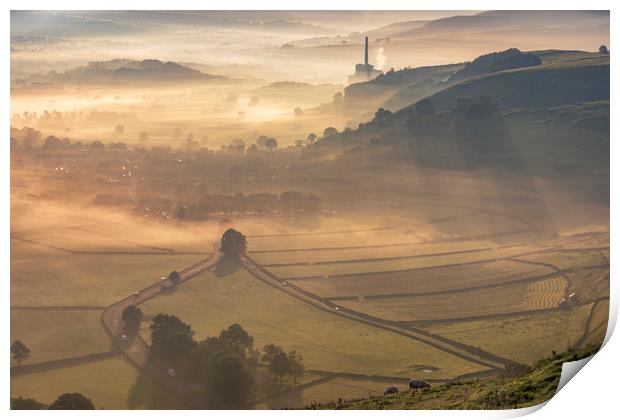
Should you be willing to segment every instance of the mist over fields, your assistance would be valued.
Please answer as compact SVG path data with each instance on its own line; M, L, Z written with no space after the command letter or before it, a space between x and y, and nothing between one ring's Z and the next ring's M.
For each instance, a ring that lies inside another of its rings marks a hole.
M511 408L535 405L553 397L559 378L560 361L588 355L600 348L608 321L610 257L610 62L609 11L15 11L11 13L11 400L14 407L37 409L74 404L104 409L327 408Z

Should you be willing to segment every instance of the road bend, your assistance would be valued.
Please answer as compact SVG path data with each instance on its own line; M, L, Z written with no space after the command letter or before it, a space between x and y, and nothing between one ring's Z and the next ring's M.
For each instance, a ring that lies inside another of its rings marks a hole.
M157 282L107 307L103 312L101 319L104 328L113 341L123 352L127 358L132 364L146 373L190 408L202 408L202 391L200 386L187 382L176 376L171 376L167 373L169 367L160 360L151 357L150 347L144 340L140 334L136 334L135 337L123 340L122 336L124 332L121 320L123 311L128 307L134 305L140 305L176 285L166 278ZM185 282L216 265L221 256L218 250L219 244L214 243L213 252L209 257L179 271L181 278L180 283Z

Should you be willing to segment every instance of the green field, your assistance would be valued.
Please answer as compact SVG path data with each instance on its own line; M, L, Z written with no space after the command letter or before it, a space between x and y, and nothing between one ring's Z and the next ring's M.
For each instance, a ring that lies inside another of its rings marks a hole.
M287 349L295 349L302 354L306 368L329 371L400 376L406 377L416 374L416 365L426 365L439 368L426 376L437 378L449 378L470 372L484 370L481 366L467 362L406 337L330 314L301 302L290 296L260 281L244 270L219 277L212 273L204 273L180 287L173 295L160 296L141 306L144 314L171 313L192 325L198 339L218 333L222 329L236 322L240 324L255 337L255 345L260 348L267 343L276 343Z
M447 337L465 344L471 345L512 360L529 365L543 358L550 357L552 352L561 353L567 350L570 344L575 344L584 332L585 324L592 304L588 304L569 310L556 310L528 316L522 316L504 317L479 321L429 324L425 327L429 332Z
M92 400L97 409L158 408L178 408L182 406L178 401L163 390L149 379L139 375L121 356L116 358L50 371L11 377L11 397L24 396L49 404L61 394L68 392L80 392ZM127 402L131 398L131 405Z
M11 305L45 306L50 305L89 305L106 306L157 281L160 277L173 271L195 263L203 257L196 255L125 255L103 254L72 254L53 250L12 239L11 244Z
M346 263L342 262L329 264L319 264L292 266L280 266L268 267L270 271L282 278L302 276L325 276L348 275L371 272L385 272L412 269L418 269L438 266L486 261L512 256L531 251L532 247L510 247L512 248L493 249L484 251L447 255L407 258L391 260Z
M20 340L26 344L31 350L31 356L21 364L29 364L108 351L112 349L112 343L100 323L100 312L43 312L11 311L11 341ZM12 366L16 364L12 359Z

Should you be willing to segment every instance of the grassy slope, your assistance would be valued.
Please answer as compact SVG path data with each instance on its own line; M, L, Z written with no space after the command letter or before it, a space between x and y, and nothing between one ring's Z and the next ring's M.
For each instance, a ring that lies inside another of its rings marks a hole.
M480 95L491 96L500 106L546 107L576 102L609 100L609 56L579 60L565 61L540 66L494 73L480 77L471 79L434 94L430 98L435 105L443 109L454 107L458 98L476 97Z
M382 396L373 398L349 401L343 402L340 407L346 409L510 409L536 405L549 400L555 392L561 375L562 363L582 359L594 353L594 348L580 351L574 351L549 359L543 360L527 372L517 377L506 379L498 378L484 379L477 381L454 383L434 387L430 390L417 395L412 395L408 392L402 392L396 396L386 397ZM332 409L338 407L338 403L331 403L311 407Z
M441 335L466 344L474 346L493 353L528 365L551 355L552 350L561 353L566 351L570 343L576 343L584 332L585 322L592 304L588 304L566 311L552 311L540 314L526 316L504 317L490 320L461 322L446 324L430 324L425 328L430 332Z

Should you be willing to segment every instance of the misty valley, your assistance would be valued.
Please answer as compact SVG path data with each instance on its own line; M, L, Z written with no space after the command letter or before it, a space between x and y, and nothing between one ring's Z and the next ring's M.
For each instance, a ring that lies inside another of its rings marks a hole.
M557 388L562 363L596 353L606 335L609 311L610 249L610 86L609 13L584 11L414 12L223 12L48 12L11 13L11 269L11 404L13 409L487 409L529 407L549 400Z

